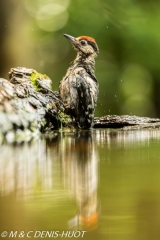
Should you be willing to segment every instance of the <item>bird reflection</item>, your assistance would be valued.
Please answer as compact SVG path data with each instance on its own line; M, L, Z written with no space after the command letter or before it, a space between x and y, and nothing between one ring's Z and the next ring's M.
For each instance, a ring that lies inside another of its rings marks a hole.
M98 203L97 199L98 177L98 160L95 145L91 131L83 131L77 133L76 136L66 137L68 136L62 138L62 147L63 145L61 157L62 165L64 176L64 182L65 186L71 190L71 192L75 198L78 208L78 212L76 216L69 221L69 226L78 229L85 228L89 230L95 229L97 227L98 219Z

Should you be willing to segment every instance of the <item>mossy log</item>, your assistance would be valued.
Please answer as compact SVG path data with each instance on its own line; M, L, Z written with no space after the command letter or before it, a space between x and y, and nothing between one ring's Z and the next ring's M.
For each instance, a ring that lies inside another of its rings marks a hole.
M66 115L64 106L58 92L51 90L51 79L46 75L41 74L32 69L19 67L17 68L12 68L9 73L9 81L0 77L0 143L5 139L8 141L19 141L30 140L30 138L37 135L41 132L49 132L60 129L62 127L74 127L74 119L70 116ZM129 116L122 116L108 115L100 118L94 117L94 128L123 128L123 130L145 128L160 128L160 119L156 119L143 117Z
M12 68L9 73L9 80L4 79L0 78L0 143L4 137L9 141L19 140L23 139L27 139L40 133L48 130L59 129L62 124L66 124L70 121L69 117L65 114L65 110L63 104L61 100L58 92L51 90L51 79L47 76L39 73L32 69L17 67L19 68Z

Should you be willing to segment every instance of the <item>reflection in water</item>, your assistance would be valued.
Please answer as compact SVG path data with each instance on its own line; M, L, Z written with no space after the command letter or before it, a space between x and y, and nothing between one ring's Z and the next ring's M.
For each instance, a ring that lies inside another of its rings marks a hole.
M149 140L154 139L160 139L160 131L158 130L142 130L138 131L134 130L130 131L116 131L118 130L111 131L101 130L97 130L96 133L96 140L97 144L102 146L102 145L107 143L108 144L108 148L113 142L116 142L116 146L119 147L124 145L127 146L127 145L129 146L134 144L136 145L140 143L143 145L147 143L148 143Z
M34 189L35 185L38 180L41 182L42 188L49 188L51 183L52 176L50 170L50 161L46 161L47 157L46 152L46 148L43 140L39 140L39 141L30 145L26 144L19 146L5 145L1 146L0 170L0 192L2 196L8 195L14 193L18 199L26 198L32 196L34 193Z
M160 194L159 190L160 180L160 152L159 148L160 140L160 130L126 131L113 131L104 129L100 130L74 132L54 133L51 139L46 140L42 139L29 144L15 145L0 145L0 232L8 229L13 230L34 229L39 230L84 229L94 234L86 239L114 239L121 240L136 239L140 240L145 239L159 239L160 235L159 227L160 221ZM99 218L99 201L101 206L101 215ZM90 231L97 228L96 232ZM98 184L99 177L101 182Z
M98 222L97 198L98 176L98 160L91 132L68 133L64 133L63 135L55 134L51 141L47 140L47 147L44 140L40 140L37 142L30 145L27 144L20 147L18 146L1 146L0 175L0 190L1 196L5 196L14 193L17 200L33 198L39 191L44 195L49 194L53 187L53 183L55 179L57 165L61 164L61 170L63 173L63 181L66 189L70 189L71 193L76 200L78 208L77 216L69 221L69 227L73 227L77 229L84 228L91 229L96 227ZM59 190L59 194L63 194ZM52 194L51 197L55 197Z
M84 132L79 132L75 135L74 135L69 138L64 136L61 141L62 146L61 151L62 151L61 156L62 165L63 169L65 186L69 188L74 195L78 206L78 214L75 218L70 221L70 226L78 225L77 226L79 229L81 225L83 228L84 226L91 229L96 227L98 220L97 198L98 176L98 160L94 141L93 140L92 132L88 131Z

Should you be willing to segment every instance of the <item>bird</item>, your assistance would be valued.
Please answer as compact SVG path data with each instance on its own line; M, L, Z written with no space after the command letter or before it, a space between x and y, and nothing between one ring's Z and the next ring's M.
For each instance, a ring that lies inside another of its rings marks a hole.
M71 64L66 74L62 79L59 84L59 93L64 105L66 113L72 117L75 121L78 128L83 129L89 129L93 127L94 114L96 105L97 105L97 101L99 90L99 86L98 81L95 75L95 58L98 56L99 50L98 46L94 38L87 36L81 36L76 38L67 34L63 34L71 43L76 51L77 55L75 59Z

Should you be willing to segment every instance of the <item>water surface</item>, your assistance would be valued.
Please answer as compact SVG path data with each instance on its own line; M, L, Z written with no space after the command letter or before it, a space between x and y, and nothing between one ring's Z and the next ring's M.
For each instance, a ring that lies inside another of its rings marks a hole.
M160 130L126 131L99 129L91 131L53 133L47 140L43 138L32 142L19 145L9 145L5 144L0 147L0 233L14 231L20 232L37 231L71 231L86 230L83 239L102 240L110 239L119 240L144 240L155 239L160 239ZM60 236L56 239L64 239ZM28 239L26 236L22 239Z

